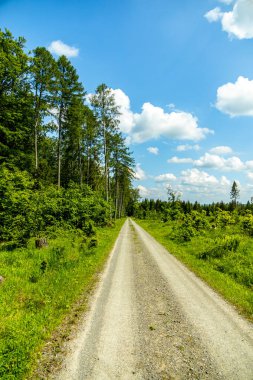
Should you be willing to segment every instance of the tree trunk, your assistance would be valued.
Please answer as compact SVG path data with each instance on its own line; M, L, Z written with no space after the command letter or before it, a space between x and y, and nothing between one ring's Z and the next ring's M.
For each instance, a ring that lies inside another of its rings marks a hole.
M38 169L38 123L39 119L37 115L35 122L34 132L35 134L34 138L35 138L34 142L35 146L34 145L35 151L35 170L37 175Z
M105 183L105 190L106 200L108 203L109 198L108 181L108 167L107 150L106 132L106 128L104 123L103 127L104 139L104 161L105 169L104 167Z
M62 111L60 108L60 111L58 121L58 146L57 150L58 168L58 173L57 180L58 190L60 189L61 185L61 139L62 121Z

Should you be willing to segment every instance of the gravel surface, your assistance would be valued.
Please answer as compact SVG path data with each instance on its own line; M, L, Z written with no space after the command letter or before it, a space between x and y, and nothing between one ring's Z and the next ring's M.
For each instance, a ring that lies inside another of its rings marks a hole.
M240 317L235 310L192 273L181 264L147 233L132 221L128 220L124 225L118 238L100 282L91 302L90 310L85 316L76 339L70 343L69 352L62 370L53 378L61 380L76 380L87 379L91 380L122 379L220 379L253 380L253 332L252 325Z

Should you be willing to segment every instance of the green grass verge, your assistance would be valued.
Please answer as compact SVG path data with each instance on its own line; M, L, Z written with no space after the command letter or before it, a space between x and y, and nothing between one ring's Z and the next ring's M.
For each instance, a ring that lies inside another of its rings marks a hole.
M228 233L232 236L234 231L206 231L191 239L191 241L184 243L180 243L173 239L173 227L168 223L161 223L160 221L142 220L136 220L136 222L158 241L172 254L181 261L198 276L204 280L214 289L230 302L237 307L238 311L251 320L253 320L253 289L248 279L252 279L253 269L253 239L248 237L243 236L238 251L230 254L223 257L205 260L199 258L199 254L209 249L213 241L219 237Z
M21 248L10 251L0 250L0 275L5 278L0 288L0 379L25 379L35 366L43 346L70 311L72 306L83 293L95 280L96 275L102 268L125 220L117 221L116 227L97 229L97 236L98 246L88 250L88 243L80 231L67 232L62 231L58 237L49 241L48 248L34 249L34 241L30 241L27 248Z

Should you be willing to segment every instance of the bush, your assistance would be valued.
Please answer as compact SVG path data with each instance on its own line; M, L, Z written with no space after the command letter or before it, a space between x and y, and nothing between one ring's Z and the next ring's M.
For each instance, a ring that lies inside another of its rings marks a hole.
M214 247L209 250L202 252L198 255L199 258L204 260L216 258L221 258L226 255L230 252L236 252L238 249L240 242L240 237L238 236L226 236L225 238L221 239L216 239L214 242Z
M249 236L253 236L253 216L250 211L247 214L241 218L241 222L242 228Z
M42 235L46 236L56 229L80 229L89 237L95 235L95 227L108 225L110 218L110 208L108 203L86 186L82 187L73 184L67 189L58 189L53 186L45 188L35 189L33 180L29 177L28 173L17 170L11 170L4 168L0 170L0 241L11 241L17 245L22 245L26 243L29 238Z

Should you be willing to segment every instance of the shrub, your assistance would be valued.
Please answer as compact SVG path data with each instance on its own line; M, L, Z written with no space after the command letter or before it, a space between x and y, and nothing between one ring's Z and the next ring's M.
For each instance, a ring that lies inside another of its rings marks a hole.
M242 228L248 235L253 236L253 215L249 211L245 216L241 217L241 222Z
M95 236L95 226L104 226L108 224L110 220L110 206L101 197L86 186L82 187L73 184L67 189L58 190L55 186L37 189L34 188L34 182L26 172L1 168L0 173L0 241L12 241L16 246L26 244L27 240L32 237L50 234L57 229L79 229L84 231L87 236Z
M230 252L236 252L238 249L240 242L240 237L238 236L225 236L225 238L221 239L216 239L214 242L214 247L209 250L202 252L198 255L199 258L204 260L216 258L221 258L226 255Z

